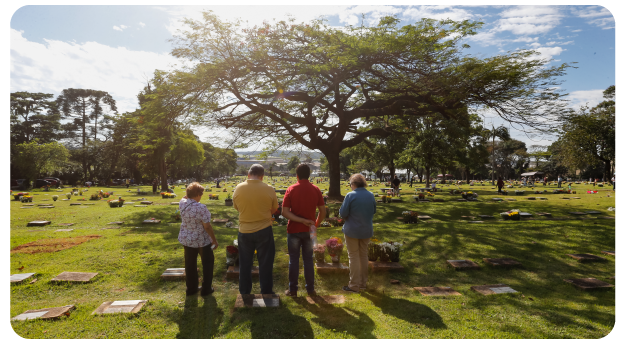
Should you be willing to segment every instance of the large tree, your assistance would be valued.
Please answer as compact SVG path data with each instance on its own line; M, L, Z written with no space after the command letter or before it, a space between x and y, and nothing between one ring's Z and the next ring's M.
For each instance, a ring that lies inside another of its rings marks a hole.
M61 117L58 111L56 102L52 99L54 94L23 92L10 93L11 144L17 144L24 143L36 139L41 143L53 142L59 139L61 126L60 121Z
M67 162L69 155L68 150L61 144L56 142L46 143L39 143L36 139L32 141L16 145L15 159L12 163L16 164L23 172L23 176L27 180L27 184L39 177L43 177L43 174L48 174L56 171L62 168L63 164Z
M340 197L340 152L374 135L386 137L396 129L383 124L389 116L425 117L437 114L445 118L466 118L469 106L487 106L506 119L531 126L546 124L544 113L558 113L562 106L554 77L562 75L568 64L549 68L548 61L537 59L534 51L518 51L485 59L474 58L461 55L462 40L476 31L482 23L466 21L461 22L424 19L412 25L400 27L398 18L384 16L377 26L334 28L319 20L306 24L282 21L246 29L239 21L232 23L224 22L210 12L204 12L202 21L184 20L190 29L176 37L173 55L190 61L189 66L173 72L166 79L179 90L172 90L170 102L185 103L174 116L182 115L192 110L205 119L206 124L232 129L234 141L270 139L277 146L299 144L311 150L320 150L328 159L330 182L329 197ZM381 124L368 130L357 130L366 121Z

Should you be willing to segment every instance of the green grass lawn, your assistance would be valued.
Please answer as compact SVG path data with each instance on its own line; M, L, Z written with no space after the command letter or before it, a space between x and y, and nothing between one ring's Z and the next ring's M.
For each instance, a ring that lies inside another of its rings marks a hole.
M11 249L38 239L100 235L101 237L55 253L11 253L11 274L36 272L37 282L11 285L11 318L27 310L75 304L70 316L57 320L11 321L13 328L22 338L601 338L611 331L615 320L615 290L581 291L562 280L566 278L593 277L614 284L615 258L599 253L604 250L615 250L615 219L598 219L596 215L570 216L569 211L601 210L600 216L616 216L606 208L616 206L612 187L597 188L598 195L583 192L593 188L586 185L574 185L577 195L545 194L548 200L528 200L530 187L524 196L498 196L491 185L460 188L479 192L479 202L455 202L460 196L447 193L451 186L436 194L442 203L414 203L414 190L402 183L404 203L379 204L374 218L374 231L377 238L405 242L400 262L405 267L405 273L369 273L368 292L346 295L346 303L337 305L310 305L304 300L304 276L300 277L301 290L299 299L282 296L288 286L286 226L273 227L276 244L274 290L282 297L279 309L233 309L238 292L238 282L226 280L225 246L237 238L237 229L214 225L220 246L216 251L214 285L216 292L210 297L185 297L185 281L162 281L159 276L166 268L184 267L182 246L177 242L179 224L171 224L171 215L178 207L168 203L176 201L185 194L178 186L174 191L178 193L177 200L152 196L151 187L143 187L150 195L138 196L124 187L102 188L128 201L143 197L155 203L146 207L109 208L105 201L92 201L96 205L70 206L71 201L61 201L67 191L34 192L34 203L54 203L55 209L21 209L22 202L11 201ZM103 301L148 299L147 305L137 314L90 315ZM231 218L237 224L237 212L223 203L227 192L206 191L203 200L215 218ZM348 283L348 275L316 276L316 291L322 295L346 294L340 288ZM91 284L54 284L49 281L62 271L99 272ZM498 213L518 207L523 212L552 212L553 221L535 215L533 220L501 221ZM469 289L475 285L503 283L521 292L517 294L483 296ZM450 286L463 295L454 297L424 297L412 287ZM498 269L485 264L482 259L511 257L525 265L523 269ZM446 259L473 259L482 269L457 272L447 266ZM405 209L433 217L431 221L407 225L396 219ZM580 263L565 254L591 253L608 259L599 263ZM342 235L339 226L317 230L320 239ZM470 223L460 216L493 215L497 217L484 223ZM52 224L44 227L25 227L30 220L50 220ZM59 223L74 223L72 232L55 232ZM152 217L162 220L162 224L146 225L141 222ZM209 201L206 193L220 193L220 201ZM491 202L491 197L515 198L517 201ZM124 221L118 229L101 229L113 226L106 223ZM259 293L258 280L253 282L253 293ZM554 190L555 186L537 187L535 190ZM380 193L381 184L367 189ZM290 182L275 182L277 190ZM236 183L225 185L230 194ZM390 278L401 281L399 285L390 284ZM341 261L348 264L345 249ZM580 196L581 199L561 199L562 197ZM60 195L58 200L53 202L51 195ZM342 194L349 190L342 184Z

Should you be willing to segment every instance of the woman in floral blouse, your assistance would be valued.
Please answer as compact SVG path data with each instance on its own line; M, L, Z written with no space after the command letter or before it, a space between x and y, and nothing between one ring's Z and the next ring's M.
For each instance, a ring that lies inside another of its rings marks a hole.
M200 203L204 189L199 183L195 182L189 185L186 190L186 196L180 200L179 205L182 221L178 238L179 241L184 247L185 270L186 276L186 295L188 296L197 294L198 290L197 257L200 253L203 270L203 285L201 289L201 295L206 295L211 294L214 290L212 286L213 271L214 265L214 257L213 250L218 247L218 243L215 237L213 229L210 223L211 214L205 205Z

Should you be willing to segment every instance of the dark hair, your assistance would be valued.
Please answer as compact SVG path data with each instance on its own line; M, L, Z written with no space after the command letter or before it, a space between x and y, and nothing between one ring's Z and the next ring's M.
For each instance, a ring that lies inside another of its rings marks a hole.
M310 167L305 163L301 163L303 164L299 164L296 168L296 174L298 179L306 179L308 180L310 176Z
M248 172L248 174L253 176L260 177L264 176L264 168L262 165L258 164L252 164Z
M359 173L355 174L353 174L350 178L350 183L354 183L357 188L361 187L365 187L367 184L365 179L364 176Z
M198 196L203 194L204 190L203 186L197 182L192 182L194 183L189 184L186 189L186 194L188 198L194 198Z

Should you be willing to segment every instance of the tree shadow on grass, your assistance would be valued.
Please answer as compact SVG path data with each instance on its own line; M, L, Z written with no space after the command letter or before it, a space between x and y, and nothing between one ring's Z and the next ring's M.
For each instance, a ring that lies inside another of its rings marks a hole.
M376 338L372 333L375 325L372 319L366 314L350 308L335 306L331 304L326 305L314 304L309 304L305 298L299 297L292 299L306 310L317 316L311 320L323 327L341 332L345 332L359 339L371 339Z
M215 297L211 295L204 297L204 301L202 306L198 308L198 302L199 296L195 295L186 297L183 311L178 313L175 320L178 324L179 328L179 332L175 337L181 339L204 338L214 338L217 334L219 328L224 318L224 313L217 303Z
M402 320L415 324L421 324L429 328L440 329L445 329L447 328L439 314L427 306L404 299L398 299L390 297L382 293L375 291L362 293L362 296L368 299L377 307L379 307L384 314L388 314Z

